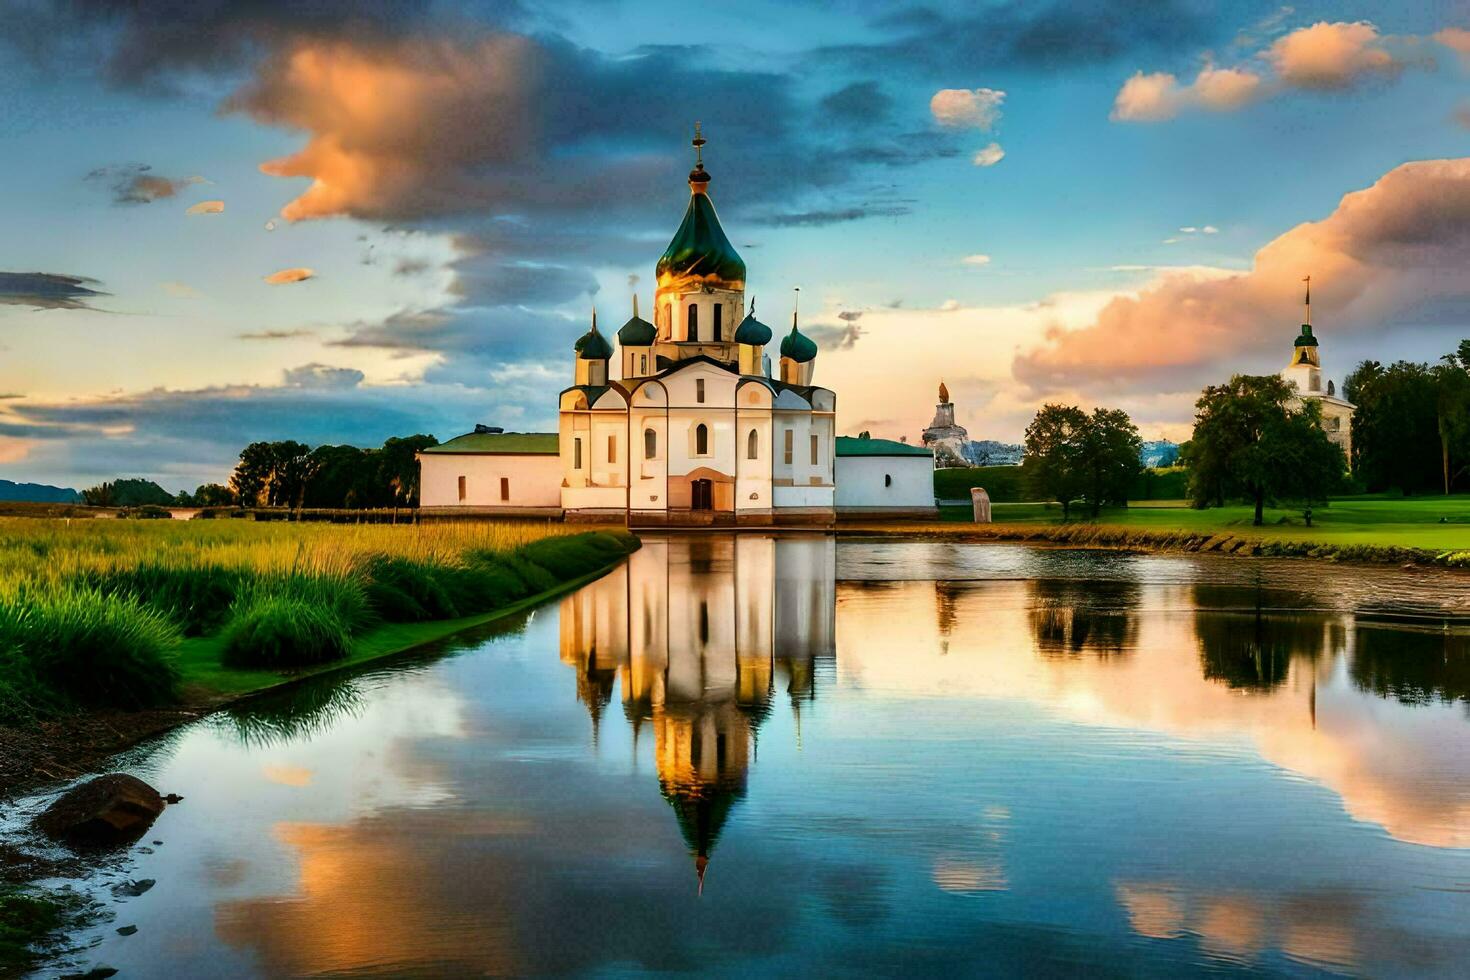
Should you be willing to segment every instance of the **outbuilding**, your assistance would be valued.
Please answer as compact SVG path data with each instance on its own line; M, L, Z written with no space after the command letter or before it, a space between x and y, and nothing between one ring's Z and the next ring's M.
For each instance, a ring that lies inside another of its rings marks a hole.
M836 439L836 508L838 516L937 517L934 489L934 455L928 448L900 442L863 436L853 437L842 436Z
M481 426L477 430L422 451L418 457L420 465L420 512L425 515L453 513L461 515L482 514L559 517L561 513L561 470L558 433L517 433Z

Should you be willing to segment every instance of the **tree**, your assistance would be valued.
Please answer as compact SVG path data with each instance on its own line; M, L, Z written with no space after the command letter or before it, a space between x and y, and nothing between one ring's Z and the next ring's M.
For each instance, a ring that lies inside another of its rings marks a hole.
M387 439L379 453L379 482L391 489L391 506L417 507L419 498L419 466L416 454L427 448L438 445L438 439L431 435L418 434L402 438L395 437Z
M1262 525L1267 500L1290 499L1309 504L1322 501L1340 484L1346 464L1342 452L1320 427L1320 407L1313 401L1301 402L1293 384L1277 376L1236 376L1225 385L1207 387L1198 401L1194 434L1188 445L1191 502L1198 508L1221 502L1226 495L1242 494L1254 504L1254 525Z
M1386 366L1371 360L1362 362L1344 381L1344 395L1356 404L1353 422L1354 473L1371 490L1399 489L1404 492L1451 492L1460 478L1470 471L1470 341L1462 341L1456 350L1433 365L1402 361Z
M299 506L307 472L307 458L311 449L301 442L287 441L252 443L241 452L240 459L232 476L230 485L244 506Z
M1088 424L1088 416L1078 407L1045 404L1026 429L1022 467L1023 476L1031 493L1040 499L1056 500L1063 506L1063 520L1069 519L1071 503L1079 498L1083 491L1083 473L1079 464L1082 451L1082 438Z
M82 491L83 501L90 505L115 507L168 506L176 504L176 497L153 481L135 478L126 478L106 482Z
M229 506L235 504L235 495L228 487L215 483L200 485L192 496L192 502L195 506L206 507L214 507Z
M1127 413L1121 410L1096 408L1083 429L1079 462L1083 471L1083 495L1090 507L1092 516L1096 517L1104 504L1127 504L1128 495L1141 471L1141 441L1138 430Z
M364 508L377 506L389 500L392 492L377 481L378 469L377 452L348 445L323 445L313 450L308 457L306 483L302 506L322 508Z

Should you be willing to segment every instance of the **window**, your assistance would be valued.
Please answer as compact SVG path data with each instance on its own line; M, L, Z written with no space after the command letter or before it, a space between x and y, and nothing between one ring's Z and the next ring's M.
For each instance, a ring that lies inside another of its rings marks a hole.
M716 303L713 307L713 317L712 332L713 340L717 342L722 341L722 304Z
M708 455L709 451L708 445L709 441L709 435L707 426L701 423L696 427L695 434L695 451L696 455Z
M788 428L784 433L784 463L790 466L793 462L794 442L794 431Z
M884 487L891 487L892 483L892 478L890 474L885 474L884 479Z
M500 479L500 498L502 502L510 500L510 481L506 476Z
M580 437L574 438L573 468L578 470L582 469L582 441Z
M698 306L691 302L687 309L687 340L692 341L698 341Z
M462 502L466 500L467 494L467 478L464 476L458 476L458 499Z
M810 436L810 461L812 465L817 465L819 458L819 436L814 434Z
M747 458L753 460L758 459L758 433L756 429L751 429L748 434L747 445Z
M617 462L616 435L609 435L607 443L607 460L609 464L613 464Z
M647 355L639 355L639 376L647 376Z
M644 447L645 459L652 459L656 458L657 452L657 436L656 431L652 428L646 428L644 431Z
M663 314L662 318L664 326L672 328L672 304L666 304L663 310Z
M699 403L705 403L705 379L696 379L696 401Z

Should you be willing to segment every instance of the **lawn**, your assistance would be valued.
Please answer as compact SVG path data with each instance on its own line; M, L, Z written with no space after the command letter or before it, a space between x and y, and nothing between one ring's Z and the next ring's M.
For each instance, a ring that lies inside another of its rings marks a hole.
M428 525L344 525L218 521L77 521L0 519L0 725L18 726L88 710L130 711L181 704L200 705L403 650L512 612L602 573L638 545L624 530L589 531L553 523L485 522Z
M1412 497L1408 498L1371 495L1333 499L1329 506L1314 509L1312 527L1305 526L1300 510L1267 508L1263 526L1252 527L1253 510L1248 504L1195 510L1182 501L1137 502L1126 508L1106 508L1096 523L1103 525L1159 531L1179 530L1206 533L1225 533L1268 540L1314 541L1325 544L1415 548L1435 552L1470 550L1470 495ZM1061 524L1061 507L1055 504L1027 503L1001 503L993 505L994 520L1003 524ZM969 508L945 508L943 519L961 522L969 519Z

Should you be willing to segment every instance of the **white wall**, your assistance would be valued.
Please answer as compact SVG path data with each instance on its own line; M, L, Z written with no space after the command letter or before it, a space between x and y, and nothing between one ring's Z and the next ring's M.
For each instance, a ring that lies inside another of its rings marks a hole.
M420 453L420 503L422 507L465 507L556 508L561 506L561 464L558 455L508 455ZM501 500L501 478L509 479L509 500ZM459 496L459 479L465 477L466 496L462 501Z
M839 456L836 461L837 477L836 504L838 508L877 508L890 509L931 508L935 506L933 483L934 460L932 456ZM892 477L891 485L885 485L885 476Z

